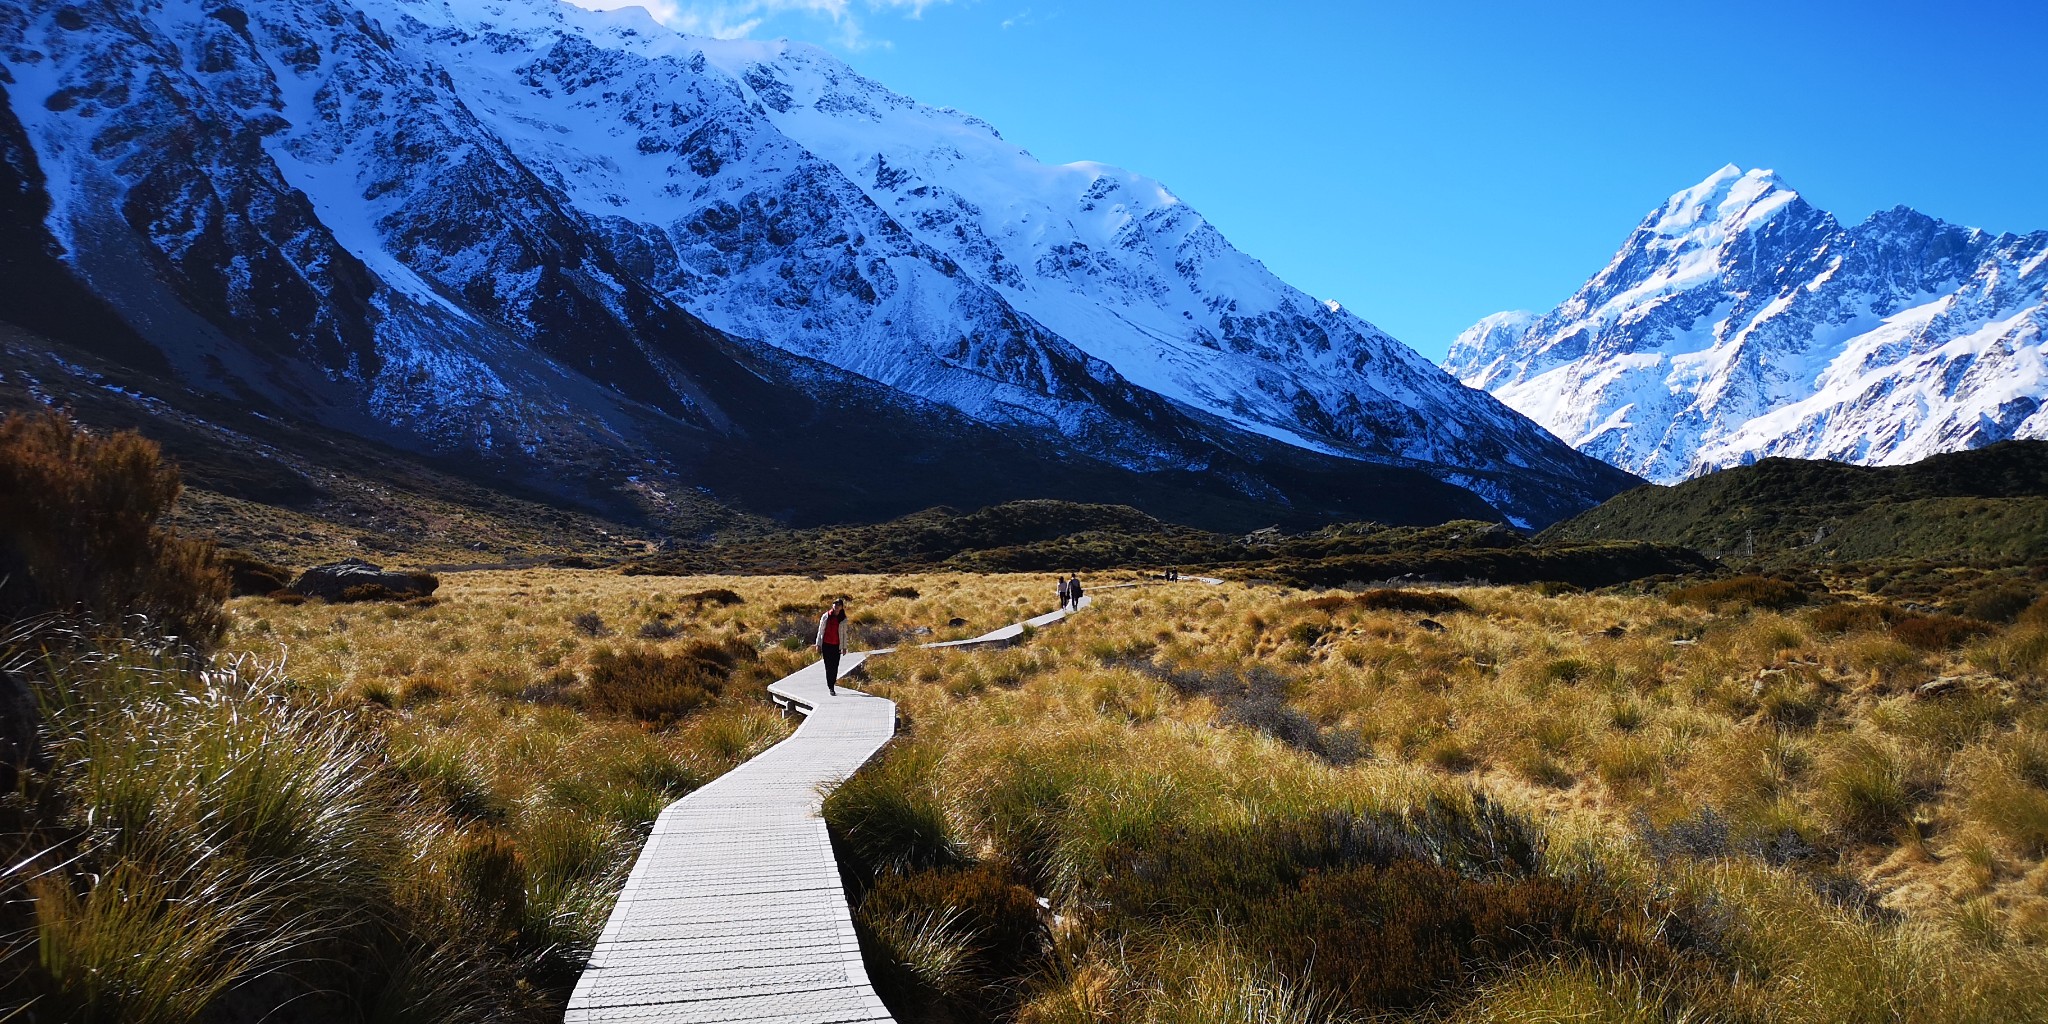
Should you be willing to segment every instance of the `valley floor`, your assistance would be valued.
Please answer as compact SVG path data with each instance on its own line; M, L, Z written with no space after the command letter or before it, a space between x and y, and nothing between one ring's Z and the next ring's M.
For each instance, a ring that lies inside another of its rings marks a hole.
M2048 572L1923 566L1863 578L1741 577L1581 591L1562 586L1303 589L1262 582L1113 590L1136 573L1095 573L1089 613L996 651L908 650L867 664L855 684L899 705L898 739L824 802L869 974L898 1021L916 1022L1480 1020L1993 1021L2048 1019ZM8 998L52 1019L158 1021L252 1019L288 1003L301 1020L557 1020L656 813L790 733L763 688L807 662L817 614L833 596L849 598L856 649L971 637L1054 605L1052 574L683 576L539 568L447 573L433 598L332 604L281 595L233 599L218 655L202 665L134 642L52 665L49 778L3 801L10 865L71 849L100 867L66 881L16 868L5 918Z
M1741 592L1552 594L1525 587L1318 593L1232 583L1221 588L1102 591L1092 614L999 652L907 651L867 666L868 688L904 709L904 736L827 803L873 976L901 1020L1311 1019L1388 1012L1428 1019L1599 1011L1587 1019L1920 1020L2021 1019L2048 1014L2048 751L2048 608L2012 605L2003 624L1910 626L1883 600ZM786 734L759 686L798 665L823 602L851 597L858 647L967 636L1051 605L1051 575L652 577L547 569L450 574L433 604L293 605L262 597L237 600L227 648L287 660L292 683L375 724L393 783L420 793L419 871L442 870L482 843L525 864L525 918L503 940L516 970L541 948L558 962L546 1003L592 940L654 810Z

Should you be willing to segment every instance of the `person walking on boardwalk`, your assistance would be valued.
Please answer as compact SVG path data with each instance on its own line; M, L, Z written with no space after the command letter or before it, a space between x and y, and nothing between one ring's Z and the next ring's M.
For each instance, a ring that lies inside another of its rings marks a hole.
M830 607L820 618L816 642L824 663L828 694L836 696L836 683L842 650L843 627L846 620L845 600L836 598Z
M1080 608L1083 594L1083 589L1076 574L1070 577L1066 584L1067 596L1072 603L1072 609L1076 611Z
M1057 579L1057 585L1059 604L1060 610L1066 610L1068 606L1070 598L1069 585L1066 578L1062 577Z

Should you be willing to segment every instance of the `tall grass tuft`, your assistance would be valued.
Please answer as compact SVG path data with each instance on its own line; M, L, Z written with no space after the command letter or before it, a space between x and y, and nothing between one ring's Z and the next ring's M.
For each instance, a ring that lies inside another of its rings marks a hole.
M60 873L41 874L28 882L25 893L34 901L34 946L43 990L34 1010L49 1017L89 1024L184 1024L195 1019L233 985L282 966L311 949L310 936L294 927L302 922L276 920L290 893L290 877L273 871L251 877L215 866L173 867L179 859L132 850L105 870L75 880Z
M841 848L871 874L885 871L906 872L966 863L967 853L934 789L933 779L938 766L938 754L930 746L914 743L892 747L884 757L840 785L824 801L824 816Z

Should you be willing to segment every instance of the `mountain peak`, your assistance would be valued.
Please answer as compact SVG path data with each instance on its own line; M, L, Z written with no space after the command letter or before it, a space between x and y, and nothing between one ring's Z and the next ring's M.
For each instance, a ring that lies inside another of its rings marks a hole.
M1954 227L1905 206L1881 211L1852 228L1806 203L1773 172L1730 164L1654 209L1608 264L1571 298L1524 326L1494 316L1469 328L1452 347L1443 365L1469 385L1486 389L1585 452L1662 483L1765 457L1826 458L1886 466L2011 438L2048 438L2048 352L2037 324L2048 322L2048 286L2019 282L2010 268L2026 268L2048 243Z
M1658 212L1652 214L1647 224L1656 234L1672 237L1690 234L1703 227L1723 225L1732 230L1767 219L1770 214L1799 199L1798 193L1787 187L1774 171L1767 169L1743 170L1731 162L1695 185L1672 195Z

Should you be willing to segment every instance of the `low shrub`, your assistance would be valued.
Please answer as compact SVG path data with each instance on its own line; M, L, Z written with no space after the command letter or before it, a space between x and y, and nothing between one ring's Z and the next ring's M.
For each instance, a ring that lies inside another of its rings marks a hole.
M1884 629L1907 612L1888 604L1870 602L1847 601L1816 608L1807 617L1808 624L1817 633L1823 635L1836 635L1856 631L1872 631Z
M1592 878L1568 881L1540 873L1543 840L1532 826L1479 799L1470 810L1436 800L1411 815L1338 813L1223 828L1177 828L1123 842L1112 849L1102 892L1104 923L1125 936L1177 921L1214 921L1230 929L1251 960L1265 963L1334 1003L1333 1011L1361 1014L1418 1008L1456 992L1471 982L1535 955L1657 963L1668 956Z
M374 601L388 601L399 602L420 600L422 591L429 593L438 587L438 578L426 573L407 574L416 583L415 587L399 590L381 583L367 583L352 585L341 590L334 598L334 603L354 603Z
M733 637L722 641L696 641L673 653L643 648L599 648L592 656L585 676L589 686L588 704L592 709L627 715L657 726L668 726L719 699L737 667L758 662L758 654L752 646Z
M1304 606L1318 611L1333 612L1349 608L1369 610L1440 614L1471 611L1470 605L1457 595L1434 591L1422 591L1395 589L1375 589L1356 594L1331 594L1308 599L1302 602Z
M158 445L130 431L102 437L87 432L62 413L12 414L0 423L0 524L0 621L15 621L46 614L82 615L108 633L126 629L129 615L145 616L151 629L205 648L219 638L226 621L222 605L230 586L212 543L189 539L159 525L182 491L179 471L163 460Z
M1666 597L1671 603L1706 608L1757 608L1774 611L1781 611L1806 603L1809 599L1809 593L1798 584L1777 578L1751 575L1744 575L1726 579L1710 581L1672 590Z
M680 601L688 601L700 607L706 605L729 606L745 604L744 597L732 590L724 588L710 588L682 595L676 599Z
M227 550L220 553L222 565L229 575L230 596L261 596L288 588L295 576L291 569L266 562L241 552Z
M1973 594L1963 603L1961 610L1964 617L1991 623L2006 624L2013 622L2031 606L2041 600L2032 588L2011 584L1980 590Z
M1403 859L1385 867L1366 866L1309 875L1298 887L1254 907L1246 927L1256 949L1307 986L1353 1014L1418 1008L1457 991L1474 979L1497 974L1531 957L1650 963L1668 959L1591 881L1567 881L1552 877L1470 878L1442 865Z
M1906 614L1891 624L1892 633L1899 640L1917 649L1928 651L1940 651L1954 649L1970 640L1990 634L1995 629L1991 624L1975 620L1943 615Z
M579 633L592 638L601 638L611 635L611 631L605 623L601 615L594 611L587 611L578 614L571 619L571 624Z
M1359 607L1369 610L1395 611L1434 614L1471 611L1471 606L1457 595L1434 591L1418 591L1394 589L1376 589L1357 595L1355 601Z

